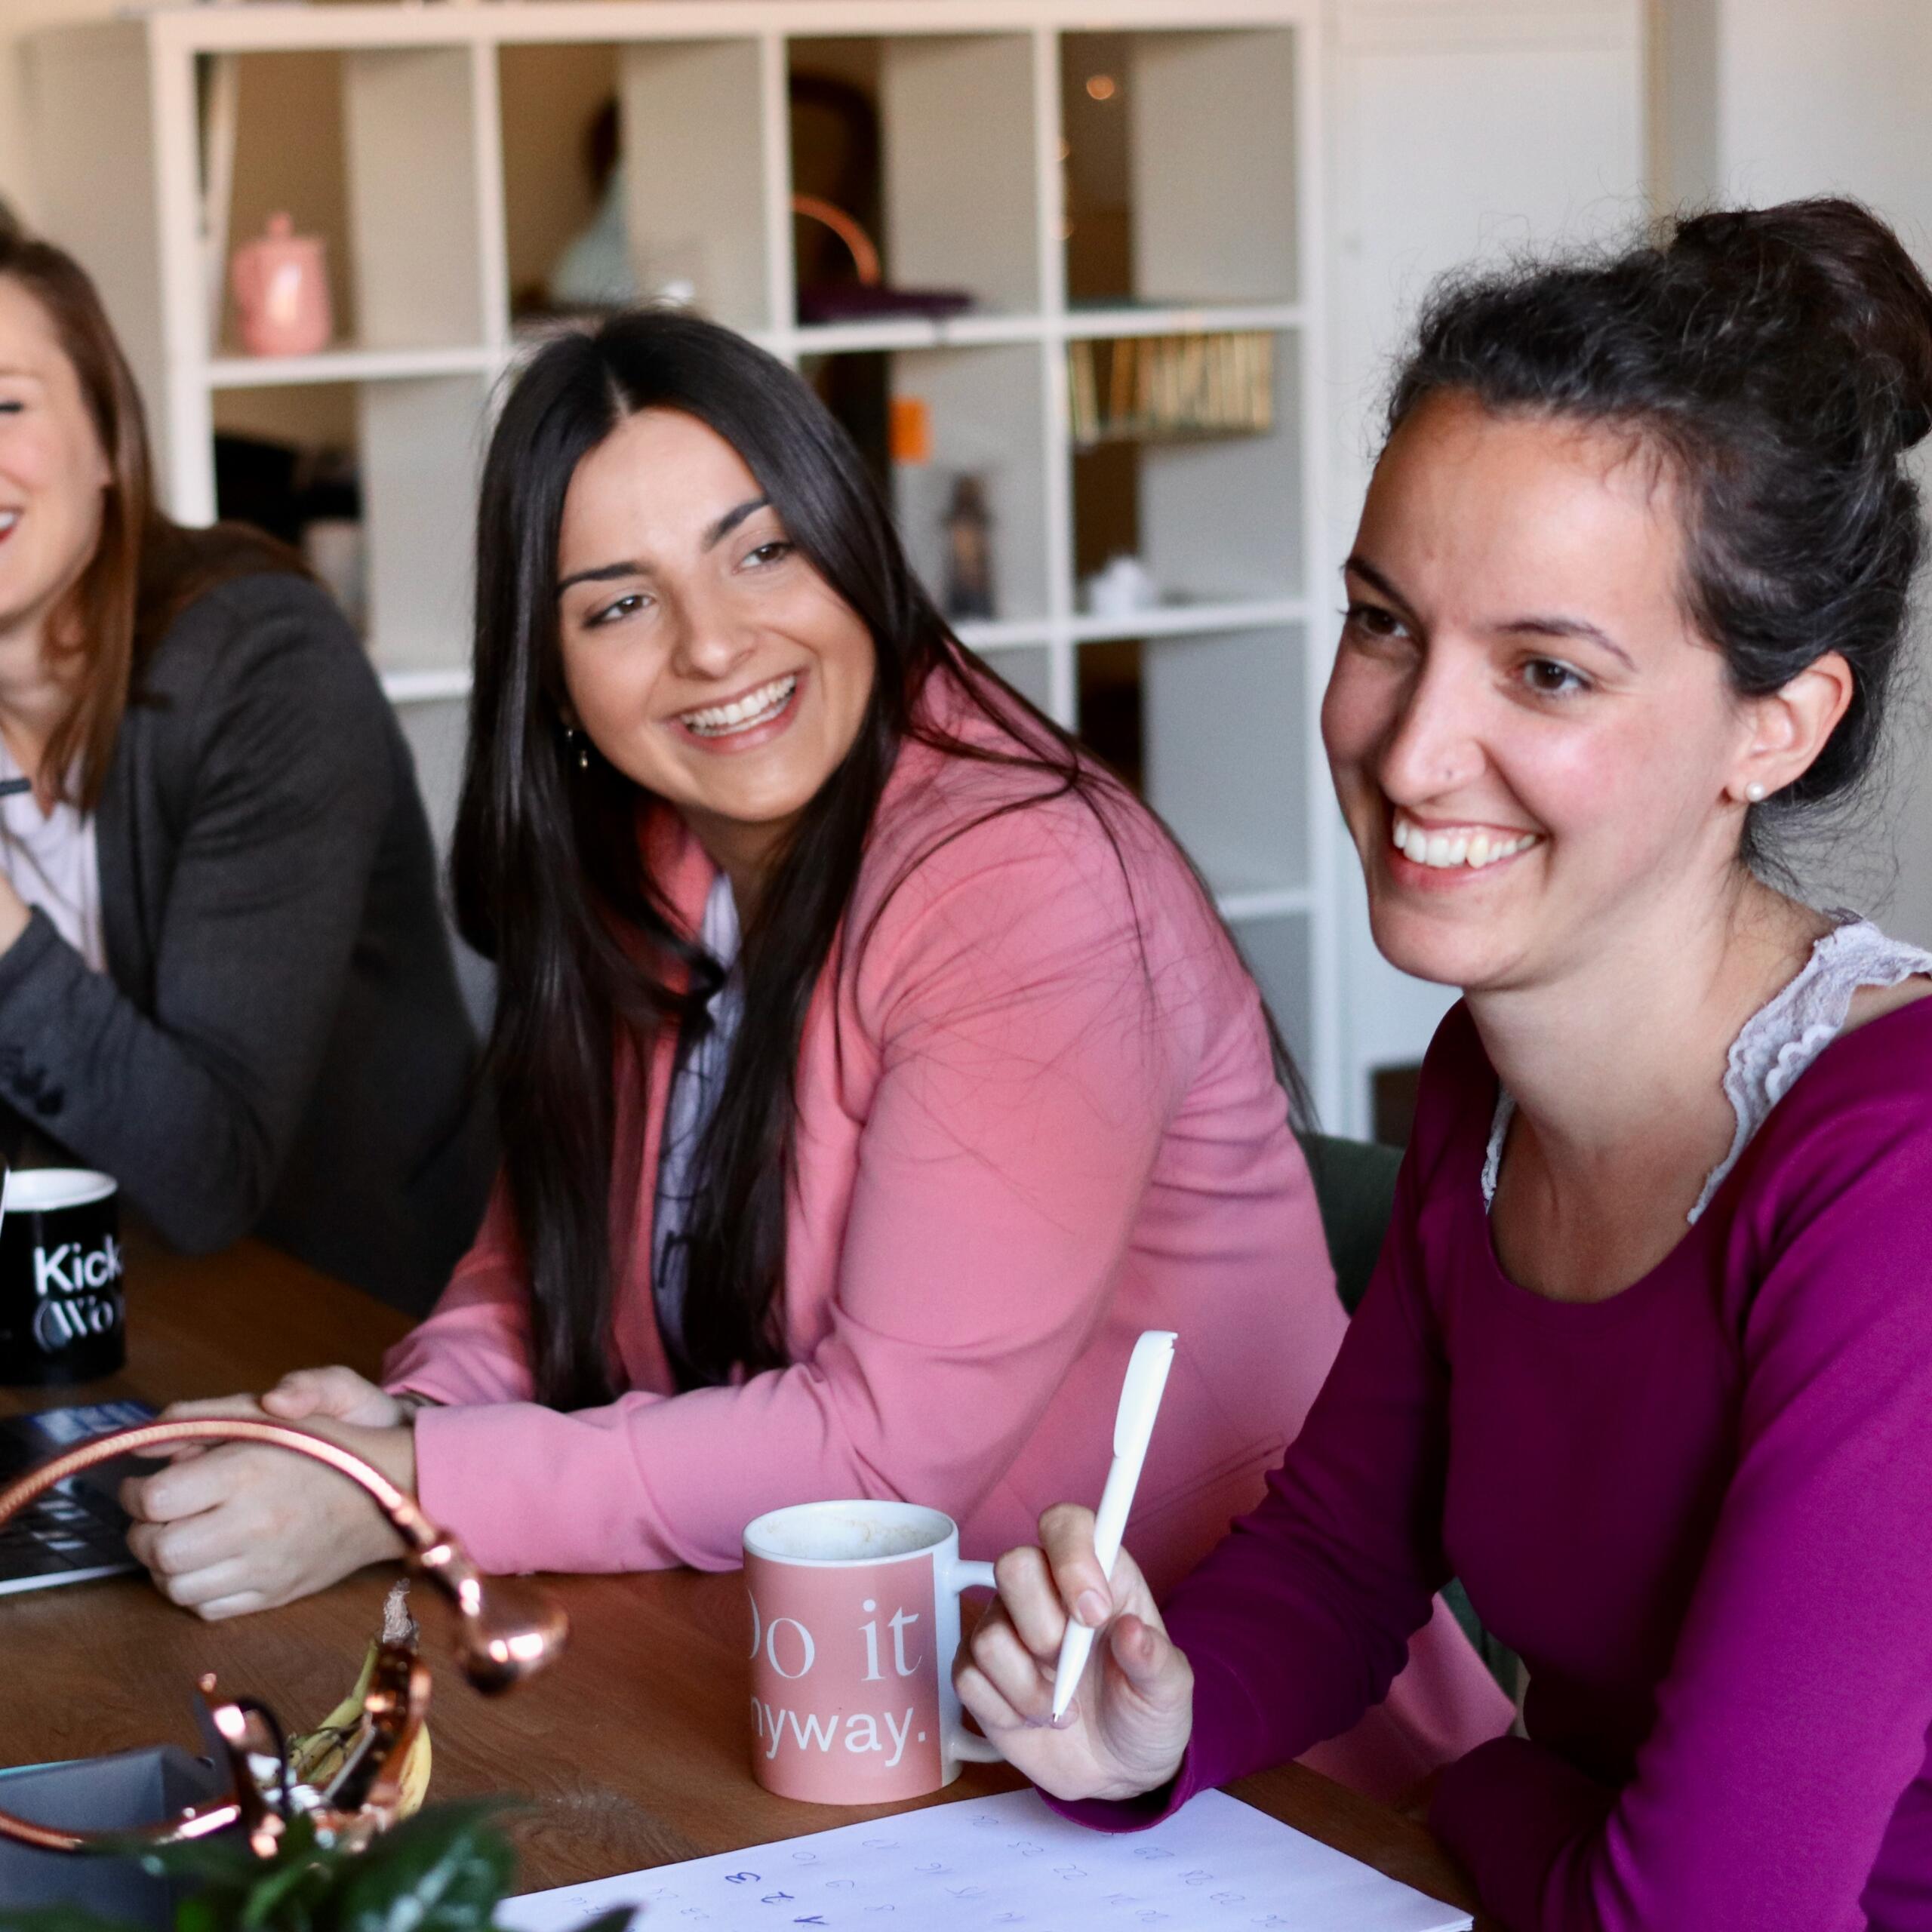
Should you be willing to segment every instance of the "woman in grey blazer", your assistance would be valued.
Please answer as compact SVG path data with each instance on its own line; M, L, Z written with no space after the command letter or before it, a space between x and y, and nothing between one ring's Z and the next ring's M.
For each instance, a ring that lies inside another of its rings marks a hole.
M72 261L48 245L0 232L0 1103L67 1155L115 1175L128 1203L175 1246L207 1251L252 1232L410 1310L426 1307L475 1230L490 1180L491 1140L472 1078L475 1050L437 903L432 847L405 741L350 626L289 555L242 531L186 531L153 508L140 400L91 284Z

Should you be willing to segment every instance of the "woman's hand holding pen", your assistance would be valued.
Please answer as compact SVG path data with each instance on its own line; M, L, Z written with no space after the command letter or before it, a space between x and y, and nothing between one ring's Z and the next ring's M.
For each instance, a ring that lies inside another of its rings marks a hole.
M165 1595L211 1620L275 1606L322 1588L366 1564L401 1555L401 1540L361 1490L326 1466L264 1444L228 1444L205 1449L187 1444L162 1472L124 1484L121 1500L135 1520L128 1544ZM165 1417L248 1416L297 1423L360 1454L406 1491L414 1489L414 1408L344 1367L292 1374L263 1396L174 1404Z
M1063 1799L1128 1798L1159 1788L1176 1774L1192 1730L1192 1672L1184 1655L1171 1642L1145 1581L1131 1555L1121 1551L1110 1585L1095 1553L1093 1511L1060 1504L1041 1518L1041 1545L1009 1550L996 1564L1000 1598L977 1627L954 1669L961 1701L1008 1761L1050 1793ZM1100 1630L1072 1703L1057 1726L1051 1718L1056 1664L1070 1617Z

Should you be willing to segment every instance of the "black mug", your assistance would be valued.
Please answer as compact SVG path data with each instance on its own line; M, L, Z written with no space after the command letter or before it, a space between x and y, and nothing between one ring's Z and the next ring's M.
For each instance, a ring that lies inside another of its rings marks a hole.
M47 1385L91 1380L118 1371L125 1361L125 1284L115 1181L104 1174L74 1168L14 1169L6 1177L0 1223L0 1386Z

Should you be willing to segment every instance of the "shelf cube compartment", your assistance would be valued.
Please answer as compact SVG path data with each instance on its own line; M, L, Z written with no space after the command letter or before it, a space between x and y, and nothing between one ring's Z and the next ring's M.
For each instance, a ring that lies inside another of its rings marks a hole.
M323 242L334 325L331 347L360 346L360 299L346 147L344 69L351 56L331 51L254 53L217 56L211 100L226 103L228 113L211 118L201 192L218 193L224 177L232 180L232 192L214 214L226 226L221 284L211 313L210 353L242 355L229 273L235 249L262 235L272 216L287 214L296 233L318 236ZM303 131L299 143L288 138L292 127Z
M355 252L360 341L371 349L472 344L488 340L500 291L485 286L481 235L485 144L478 125L480 53L462 46L360 51L343 57L343 104L352 242Z
M520 316L617 308L652 299L675 299L732 327L756 331L771 324L761 100L763 52L756 41L629 42L506 45L497 55L504 140L503 161L507 277L512 312Z
M621 48L617 64L626 228L635 284L641 295L688 300L701 312L737 328L755 331L775 326L765 188L767 125L762 108L766 60L776 55L762 41L633 42Z
M1291 27L1066 34L1061 41L1061 106L1065 149L1063 234L1069 297L1077 303L1138 303L1165 306L1294 300L1297 291L1295 39Z
M1044 617L1049 608L1047 539L1044 362L1040 344L905 351L886 358L891 491L894 514L914 567L949 617L1010 621ZM976 589L975 546L983 540L987 554L983 598Z
M1306 1076L1315 1066L1310 921L1304 913L1256 917L1235 916L1229 921L1230 931L1296 1063Z
M361 384L357 392L364 503L368 531L369 642L372 657L383 671L456 669L469 663L476 489L490 419L488 383L481 379L459 377Z
M226 521L248 523L303 552L318 579L333 592L358 630L366 632L368 605L366 535L355 384L342 382L251 387L218 392L213 396L214 514Z
M501 109L506 269L510 311L513 317L634 300L638 289L626 224L618 49L614 44L533 43L504 46L497 54Z
M481 377L454 377L230 390L217 395L218 509L222 515L254 521L300 548L361 631L373 660L383 672L458 671L469 663L471 568L476 482L489 419L488 384Z
M978 34L795 41L789 45L791 177L795 201L794 245L802 322L884 321L934 313L937 298L958 294L976 310L1032 314L1041 306L1039 225L1032 39L1024 35Z
M233 189L223 210L227 255L261 235L271 215L288 214L297 233L319 235L325 245L334 327L330 348L368 350L472 348L487 340L491 291L485 288L478 242L481 184L475 54L463 46L336 51L254 53L217 57L217 95L233 109L211 121L205 173L216 185L232 176ZM224 292L211 346L217 355L242 355L232 295Z
M881 83L882 42L875 37L794 39L786 45L787 131L794 295L802 297L786 320L813 321L814 296L857 300L863 277L882 268L888 240L884 231Z
M1032 40L1023 35L910 36L885 41L881 51L884 220L889 280L909 288L957 288L973 296L976 306L1019 314L1036 312L1041 305L1038 165Z
M1306 593L1301 546L1303 486L1298 337L1294 331L1255 334L1270 397L1266 429L1192 435L1125 437L1075 450L1072 458L1075 575L1083 581L1118 555L1137 556L1163 603L1184 605L1289 600Z
M1081 736L1137 787L1174 832L1219 897L1257 899L1299 892L1309 877L1305 797L1303 635L1300 626L1088 644L1078 648Z

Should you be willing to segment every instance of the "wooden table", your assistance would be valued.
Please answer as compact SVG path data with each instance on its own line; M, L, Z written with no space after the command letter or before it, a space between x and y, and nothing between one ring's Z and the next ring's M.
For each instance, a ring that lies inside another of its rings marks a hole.
M521 1889L536 1889L732 1849L878 1815L780 1799L757 1787L748 1772L744 1602L738 1575L675 1572L554 1580L574 1627L571 1647L553 1669L500 1700L485 1700L463 1681L447 1646L442 1607L417 1592L435 1683L432 1798L512 1792L533 1801L511 1825L521 1854ZM294 1729L309 1725L339 1701L376 1629L391 1572L374 1569L316 1597L281 1610L211 1626L172 1606L137 1577L0 1598L0 1763L33 1763L168 1741L192 1745L192 1684L211 1668L229 1691L261 1696ZM258 1390L294 1367L342 1361L371 1375L405 1320L356 1291L252 1241L209 1259L177 1258L134 1235L128 1239L130 1364L122 1375L79 1389L0 1390L0 1410L132 1395L152 1402ZM1287 1766L1235 1785L1237 1795L1418 1889L1472 1909L1469 1883L1423 1827L1300 1767ZM1003 1767L972 1767L937 1801L1012 1789L1021 1781Z

